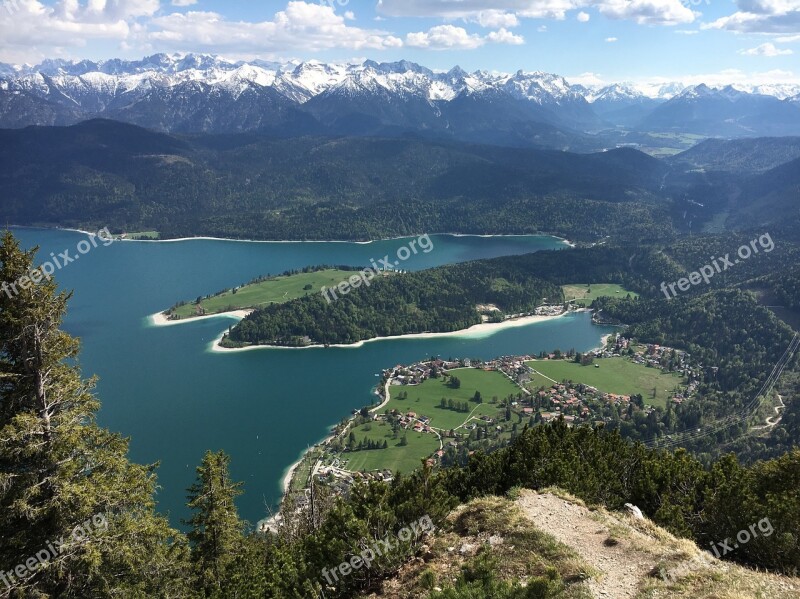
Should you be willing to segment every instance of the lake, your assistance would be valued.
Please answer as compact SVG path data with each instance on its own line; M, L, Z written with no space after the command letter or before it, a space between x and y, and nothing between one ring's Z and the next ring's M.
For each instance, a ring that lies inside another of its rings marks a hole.
M307 447L324 438L332 425L374 399L375 374L386 368L431 356L488 358L562 348L585 351L598 345L601 336L612 329L593 325L587 312L474 338L399 339L368 343L359 348L271 349L238 353L211 353L209 344L235 321L222 317L166 327L151 327L148 316L181 301L241 284L261 275L320 264L363 266L394 253L409 241L400 239L362 244L352 243L250 242L195 240L168 242L117 242L104 248L101 244L55 274L63 288L74 290L64 328L84 341L81 362L85 376L99 375L98 395L103 405L99 418L100 424L131 438L131 459L141 463L159 462L159 508L169 515L174 525L188 516L184 498L205 450L224 450L232 456L232 477L245 483L245 494L238 501L242 517L256 523L280 499L282 475ZM443 264L565 247L560 239L541 236L497 237L432 236L434 251L410 257L402 269L417 270ZM25 248L39 244L41 260L69 249L72 255L85 234L56 230L14 229Z

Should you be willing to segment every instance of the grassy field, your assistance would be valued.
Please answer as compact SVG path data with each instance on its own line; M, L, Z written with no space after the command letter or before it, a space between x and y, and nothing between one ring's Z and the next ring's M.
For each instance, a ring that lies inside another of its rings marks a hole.
M535 389L541 386L550 387L553 383L548 377L560 383L563 379L592 386L604 392L625 395L641 394L646 404L663 407L675 388L684 382L679 375L662 373L659 368L649 368L619 357L613 358L595 359L594 363L601 367L597 368L593 365L585 366L566 360L539 360L526 363L544 376L536 375L531 378L531 387ZM656 391L655 398L653 394L654 387Z
M218 296L201 301L200 306L205 309L205 314L213 314L241 309L258 307L273 303L283 303L313 293L320 293L321 286L332 287L354 275L354 271L346 271L334 269L328 269L310 273L304 273L288 276L279 276L266 281L243 286L234 294L230 290ZM196 315L196 304L191 302L175 309L173 313L180 318L189 318Z
M390 386L390 401L384 409L396 409L403 413L414 412L419 416L428 416L431 420L431 426L441 429L449 429L459 427L469 417L469 413L440 408L441 398L452 399L459 402L468 401L471 411L476 408L474 415L487 415L494 416L498 411L498 406L489 403L494 395L500 400L520 392L520 388L501 373L494 371L485 371L473 368L461 368L449 372L461 380L461 388L453 389L445 383L443 378L429 379L417 386ZM471 401L476 391L480 391L484 404L479 404ZM397 398L401 392L406 392L409 396L403 400Z
M638 297L638 294L627 290L622 286L615 284L600 284L598 283L586 284L581 283L562 286L566 301L576 300L575 304L587 307L597 298L609 296L614 297L625 297L628 293L633 297Z
M389 469L395 472L409 473L419 468L423 459L427 458L439 449L439 440L434 434L400 430L397 438L393 438L393 433L390 425L385 422L371 422L352 429L358 442L367 439L380 442L387 441L388 449L366 450L351 452L346 452L340 455L340 459L346 462L341 467L351 471L368 471ZM404 447L399 444L404 434L409 444Z
M403 413L414 412L419 416L430 417L432 427L446 430L458 428L469 418L483 415L497 417L500 412L499 404L493 404L489 401L495 396L500 400L520 392L520 388L501 373L470 368L463 368L449 371L461 380L460 389L454 389L446 385L443 378L429 379L417 386L390 386L390 400L382 411L396 409ZM396 472L408 473L420 467L421 460L428 458L439 449L439 437L430 433L418 433L406 430L399 431L397 438L393 438L391 426L385 422L372 422L352 429L358 442L366 439L381 442L388 441L388 449L370 450L342 453L339 458L346 461L342 468L352 471L390 469ZM469 404L470 412L459 412L441 408L440 403L442 397ZM485 403L480 404L470 401L479 390ZM403 434L407 435L408 445L402 448L399 444ZM399 394L408 393L407 399L398 399Z

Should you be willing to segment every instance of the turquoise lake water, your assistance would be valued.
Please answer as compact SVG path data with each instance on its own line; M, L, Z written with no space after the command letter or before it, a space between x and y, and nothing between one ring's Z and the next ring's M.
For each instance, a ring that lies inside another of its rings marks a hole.
M483 338L398 339L369 343L361 347L296 350L269 349L229 354L211 353L208 346L234 321L222 317L166 327L151 327L148 317L182 299L190 299L249 281L256 276L317 264L365 266L395 252L409 241L403 239L362 244L338 243L261 243L197 240L164 243L118 242L106 247L100 245L55 274L64 288L75 290L64 327L83 341L81 364L85 375L99 375L98 395L102 403L100 424L131 438L131 459L141 463L160 462L158 504L176 525L189 515L184 507L186 491L205 450L223 449L232 456L232 477L245 483L245 494L238 500L242 516L254 523L265 516L265 507L279 501L282 475L307 447L322 439L333 424L374 399L375 374L395 364L412 362L429 356L490 358L502 355L531 353L558 348L585 351L598 345L601 336L612 329L592 325L589 313L501 331ZM410 257L401 267L410 271L456 262L565 247L561 241L548 237L472 237L432 236L434 251ZM41 246L41 260L69 249L72 255L85 234L67 231L14 229L24 247Z

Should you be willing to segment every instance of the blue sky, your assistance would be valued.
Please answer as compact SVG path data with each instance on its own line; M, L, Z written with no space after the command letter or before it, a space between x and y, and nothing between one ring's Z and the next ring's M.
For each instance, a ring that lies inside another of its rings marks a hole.
M368 58L380 61L408 59L435 69L448 69L457 64L468 70L541 70L565 75L576 81L666 80L722 82L800 82L800 0L493 0L319 0L315 1L131 0L0 0L0 62L35 63L50 57L102 59L114 57L137 58L157 52L206 52L241 59L352 61Z

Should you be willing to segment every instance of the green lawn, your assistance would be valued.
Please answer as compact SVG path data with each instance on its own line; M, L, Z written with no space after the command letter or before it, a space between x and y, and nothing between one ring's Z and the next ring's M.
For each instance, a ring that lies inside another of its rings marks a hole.
M684 382L678 374L663 373L657 368L649 368L643 365L636 364L622 357L594 359L599 368L592 365L584 366L567 360L539 360L526 363L543 375L560 383L563 379L592 386L604 392L625 395L641 394L646 404L665 407L667 398L672 397L672 391ZM535 389L541 386L551 387L552 381L537 375L532 378L531 387ZM653 388L657 390L654 398Z
M368 471L389 469L394 472L409 473L421 467L421 460L428 458L439 449L439 441L435 434L427 433L419 433L401 429L395 440L391 427L385 422L372 422L352 429L358 441L368 439L381 442L388 441L388 449L354 451L341 453L340 460L347 462L341 467L350 471ZM404 434L409 442L405 447L399 445Z
M443 378L429 379L417 386L390 386L390 400L384 410L396 409L403 413L414 412L419 416L428 416L431 420L431 427L448 430L460 426L469 416L470 412L459 412L441 408L440 404L442 397L460 402L467 401L471 410L478 408L473 415L487 415L494 416L498 411L498 406L489 403L493 396L503 401L508 395L515 395L522 390L501 373L494 371L485 371L474 368L460 368L449 372L461 380L461 388L454 389L446 385ZM476 391L480 391L484 402L480 405L471 401ZM398 395L405 392L409 395L405 400L397 399Z
M577 305L589 306L596 298L609 296L614 297L625 297L628 293L633 297L638 297L638 294L627 290L622 286L615 284L604 284L596 283L588 284L580 283L562 286L566 301L576 300Z
M346 271L334 269L327 269L311 273L304 273L288 276L280 276L261 282L243 286L234 294L230 290L218 296L201 301L200 305L205 309L205 314L213 314L241 309L258 307L273 303L281 303L293 300L308 294L319 293L322 287L333 287L354 275L355 271ZM175 309L173 313L180 318L188 318L196 315L196 305L193 301Z

